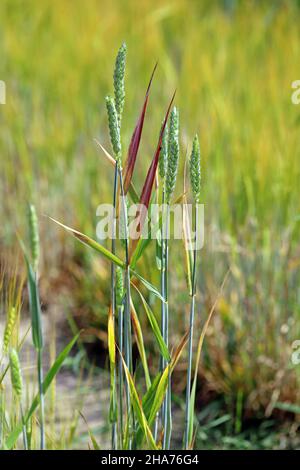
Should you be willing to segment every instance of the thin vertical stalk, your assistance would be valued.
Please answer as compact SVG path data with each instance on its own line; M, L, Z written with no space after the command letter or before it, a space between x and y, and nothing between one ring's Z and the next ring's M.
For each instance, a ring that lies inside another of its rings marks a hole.
M123 436L123 366L122 357L120 357L119 360L119 416L120 430L120 434L119 438L120 448L122 448ZM124 323L123 316L123 306L122 306L118 308L118 340L120 353L123 357L123 321Z
M125 271L125 287L126 293L125 298L124 321L124 345L125 363L129 370L132 374L132 346L131 323L130 307L131 303L130 286L130 277L129 254L129 242L127 210L124 191L122 170L119 167L119 174L121 193L124 224L125 253L125 262L126 266ZM129 447L131 450L132 442L132 430L133 419L131 406L129 385L126 380L126 394L129 440Z
M112 237L112 243L111 245L112 253L115 254L116 248L116 203L118 180L118 164L116 161L114 176L113 201L113 214ZM115 265L113 262L111 265L111 296L112 314L114 325L116 324L115 319L116 300L115 283ZM117 445L117 424L116 419L112 424L112 449L116 451ZM116 384L116 369L114 372L114 380Z
M164 310L164 314L163 335L165 343L168 348L169 344L169 316L168 293L168 275L169 245L168 241L169 235L170 211L170 206L171 205L167 204L166 211L164 250L164 255L165 257L164 262L165 266L164 279L164 297L165 303ZM163 448L167 450L170 448L171 435L172 431L171 399L171 379L170 375L169 375L167 388L163 406L163 419L164 429Z
M44 400L43 383L43 378L42 357L42 349L38 349L37 354L37 360L38 382L39 389L40 409L40 444L41 450L45 450L45 431L44 427L45 421Z
M20 411L22 423L22 432L23 440L24 450L28 450L27 432L26 431L26 423L25 423L23 410L22 403L20 403Z
M160 154L158 168L159 175L161 179L162 185L162 195L161 199L162 209L162 213L160 225L161 244L160 273L160 281L161 293L163 300L161 303L161 332L164 338L165 324L165 228L165 210L166 188L166 175L168 164L168 126L166 123L163 133L161 153ZM161 422L163 426L164 421L165 411L165 406L164 401L157 415L155 431L155 439L157 440L159 418L161 418ZM165 367L166 363L162 354L160 356L160 372L162 372ZM163 130L164 123L163 122L162 128Z
M160 286L162 298L164 299L161 303L161 332L164 339L165 323L165 261L164 249L165 245L164 238L164 221L165 213L164 215L165 199L165 182L163 181L162 199L161 204L162 202L162 214L160 226L161 240L161 255L160 260L161 264L160 277ZM161 422L164 423L164 401L162 406L156 417L154 435L155 440L157 440L158 432L159 421L159 417L161 417ZM161 353L160 357L159 369L161 373L165 368L166 362L162 354Z
M189 444L189 438L190 416L190 407L191 381L192 367L193 345L193 335L194 321L195 307L196 285L196 273L197 251L197 238L198 220L198 216L197 205L195 205L195 243L193 257L192 285L191 299L190 310L189 329L188 348L188 368L187 375L186 398L185 423L184 447L187 451Z

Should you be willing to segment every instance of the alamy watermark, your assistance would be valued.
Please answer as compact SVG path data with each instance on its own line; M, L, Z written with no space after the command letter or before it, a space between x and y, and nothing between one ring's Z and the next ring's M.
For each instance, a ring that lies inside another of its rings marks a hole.
M6 85L4 81L0 80L0 104L5 104L6 102Z
M299 365L300 363L300 339L296 339L292 344L292 347L293 351L291 355L291 361L293 365Z
M184 240L188 250L200 250L204 244L204 204L175 204L171 205L153 204L148 209L145 205L137 204L128 205L120 197L119 207L126 207L128 225L125 225L124 216L124 210L119 210L120 216L119 223L117 224L114 216L115 211L112 204L100 204L97 209L96 215L99 220L96 227L96 235L99 240L112 239L124 239L128 236L131 240L137 240L141 237L145 239L158 239L162 237L165 239ZM164 233L161 233L160 227L164 227ZM119 227L116 231L116 224ZM193 222L193 215L195 219ZM193 226L197 223L196 227Z
M296 80L292 82L291 87L294 91L291 96L291 100L294 105L296 105L300 104L300 80Z

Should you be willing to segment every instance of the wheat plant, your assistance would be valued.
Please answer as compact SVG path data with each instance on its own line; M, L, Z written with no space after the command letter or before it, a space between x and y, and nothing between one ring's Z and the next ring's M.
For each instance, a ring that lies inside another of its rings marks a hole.
M186 412L188 417L193 413L190 396L192 365L192 346L196 284L196 247L194 251L194 260L192 272L192 300L190 312L190 327L172 355L169 337L169 297L170 293L169 284L170 210L175 188L179 162L179 114L176 105L172 108L175 92L170 101L159 134L153 158L149 168L139 197L133 183L133 177L143 131L145 114L147 110L151 87L157 63L154 68L146 91L145 98L134 129L127 154L127 158L123 161L121 127L125 96L125 73L126 45L123 43L117 55L113 77L114 97L107 95L106 102L109 132L112 150L112 155L98 142L105 156L114 168L113 191L113 222L111 250L84 234L52 219L83 243L100 253L111 263L111 296L107 319L108 327L108 346L110 366L110 407L109 416L112 428L112 449L135 449L147 446L154 449L170 449L172 433L172 409L171 376L187 341L189 345ZM158 262L161 284L159 289L138 273L137 267L151 243L150 227L146 225L146 215L144 210L136 212L138 236L132 237L129 232L127 208L130 203L138 203L148 210L154 198L162 202L163 212L158 222L157 246L159 251ZM138 295L155 339L160 356L159 366L156 375L151 378L140 320L135 300L131 292L132 286ZM195 202L199 201L200 179L200 158L198 141L195 137L191 159L191 184ZM136 380L133 367L132 349L134 340L136 341L141 366L144 373L144 384L146 393ZM147 300L147 292L158 298L161 304L161 316L160 327L155 315ZM186 425L189 429L189 435L193 436L192 419L187 419ZM159 187L155 182L159 174L161 183L161 196L159 197ZM119 232L123 233L122 240L117 237ZM122 406L124 397L126 406ZM188 435L185 430L185 442ZM196 233L198 223L196 219Z

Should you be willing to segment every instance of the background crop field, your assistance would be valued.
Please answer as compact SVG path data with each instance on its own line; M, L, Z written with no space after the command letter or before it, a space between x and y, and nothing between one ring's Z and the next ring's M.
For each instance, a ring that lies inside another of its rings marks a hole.
M299 195L300 173L300 108L291 103L291 83L299 78L300 36L300 6L298 1L96 0L26 0L2 0L0 4L0 79L6 82L6 105L0 105L0 267L8 279L16 268L20 274L24 269L15 233L25 234L26 202L33 201L39 214L42 246L41 288L44 313L50 315L54 305L61 321L72 316L78 326L88 327L87 350L99 360L99 350L106 350L106 326L109 297L109 265L65 235L43 215L49 215L95 237L97 205L110 201L113 175L110 166L92 139L96 138L110 150L104 98L110 90L115 53L124 39L127 44L126 100L123 123L123 147L127 149L153 66L159 60L158 70L152 88L134 182L139 192L154 151L160 126L169 99L175 87L181 122L181 162L175 195L182 193L184 159L194 133L199 132L203 172L201 201L205 204L205 246L201 252L198 283L199 292L196 331L206 318L228 268L231 272L207 335L200 371L198 402L200 428L197 445L225 447L297 447L300 395L300 366L292 363L293 342L300 338L300 204ZM188 304L184 272L184 254L180 241L171 251L171 343L175 344L187 328ZM173 386L180 407L184 385L182 374L186 368L186 357L182 358ZM156 267L146 262L138 268L156 285L159 279ZM154 354L154 346L145 326L146 349ZM205 429L207 416L216 425ZM291 405L290 412L281 410ZM61 330L68 335L66 326Z

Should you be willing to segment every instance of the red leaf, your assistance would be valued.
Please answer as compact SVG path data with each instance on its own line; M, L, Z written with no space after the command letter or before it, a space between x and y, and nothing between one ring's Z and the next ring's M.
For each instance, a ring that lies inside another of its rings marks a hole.
M128 191L132 177L136 160L141 138L144 123L144 119L147 107L150 89L153 78L155 72L157 67L157 62L151 75L151 76L146 93L141 113L139 117L131 139L126 162L124 168L124 194L126 195Z
M163 134L165 129L170 111L175 96L176 90L172 97L167 110L159 136L158 142L155 153L148 171L142 191L140 200L139 204L144 208L148 209L149 205L154 182L159 159L160 151L161 151ZM137 227L137 231L140 237L142 231L146 216L147 210L141 210L139 217L139 221ZM138 242L138 238L132 240L132 243L129 256L130 258Z

